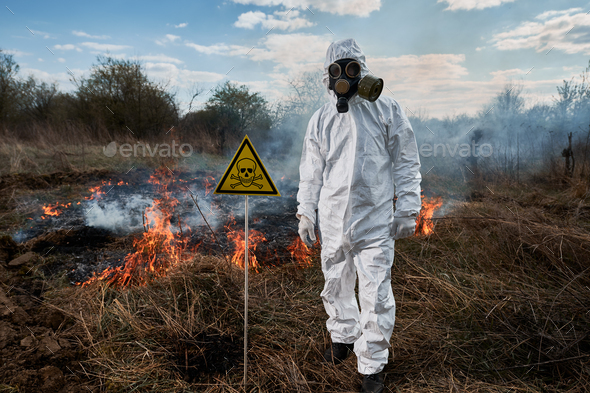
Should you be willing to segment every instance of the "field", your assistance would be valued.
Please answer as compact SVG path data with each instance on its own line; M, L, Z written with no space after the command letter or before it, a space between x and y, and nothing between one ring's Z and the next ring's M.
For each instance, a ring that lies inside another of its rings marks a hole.
M239 258L242 201L240 197L218 200L212 197L209 189L229 162L216 156L195 154L183 163L150 159L135 161L106 159L98 145L81 150L67 146L49 151L25 146L5 145L0 149L1 160L8 163L0 176L0 265L2 288L0 295L0 392L243 392L243 261ZM588 183L537 176L518 183L509 180L456 182L431 174L422 182L426 201L442 201L442 206L433 210L432 228L397 242L392 283L397 305L390 360L386 368L386 392L586 392L590 384L590 195ZM326 316L319 295L323 285L318 245L307 251L297 240L294 192L296 181L275 178L283 196L279 202L255 201L250 219L256 264L250 268L249 313L248 392L354 392L361 388L354 355L337 367L321 363L321 354L330 341L325 328ZM89 209L94 207L121 219L119 227L105 228ZM139 203L130 208L135 196L157 203L148 208ZM264 163L280 174L281 162ZM191 199L190 191L194 192L199 209Z

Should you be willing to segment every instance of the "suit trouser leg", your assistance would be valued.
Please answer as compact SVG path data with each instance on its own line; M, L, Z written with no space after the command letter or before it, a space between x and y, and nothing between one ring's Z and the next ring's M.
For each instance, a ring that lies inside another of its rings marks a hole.
M331 336L332 342L351 344L357 341L361 333L360 328L360 317L358 305L355 294L356 276L356 270L354 261L351 252L346 253L341 247L328 255L322 249L322 270L324 274L325 282L321 296L326 311L329 317L326 324L328 330Z
M359 252L354 254L354 259L359 281L359 296L361 311L360 320L361 336L355 343L355 353L357 357L358 371L363 374L374 374L382 371L388 360L390 341L395 321L395 301L391 285L391 269L393 262L394 250L392 238L359 247Z

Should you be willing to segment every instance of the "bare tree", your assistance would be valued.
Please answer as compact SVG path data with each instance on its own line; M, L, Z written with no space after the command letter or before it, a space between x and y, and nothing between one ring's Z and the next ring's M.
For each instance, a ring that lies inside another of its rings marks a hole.
M4 53L0 49L0 122L6 122L10 117L14 115L14 108L18 91L16 77L19 70L19 65L13 60L13 55Z

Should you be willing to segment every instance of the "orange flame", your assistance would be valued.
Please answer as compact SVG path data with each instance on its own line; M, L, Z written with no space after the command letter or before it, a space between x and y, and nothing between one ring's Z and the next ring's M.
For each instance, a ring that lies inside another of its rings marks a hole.
M236 230L228 233L228 240L234 244L234 252L230 261L243 269L245 264L245 251L244 230ZM259 272L260 265L254 252L255 252L259 243L266 241L265 236L260 232L256 230L249 230L248 243L249 254L248 255L248 264L249 268L254 268L256 272Z
M128 182L125 182L122 180L114 184L110 181L112 180L110 178L109 181L107 181L103 180L101 185L89 188L89 190L92 194L88 197L85 197L85 200L89 200L98 199L102 197L102 196L106 194L102 189L102 187L106 186L115 185L119 186L124 185L128 185Z
M45 216L58 216L61 214L61 210L58 211L57 208L59 205L60 204L56 204L54 205L45 205L42 207Z
M43 220L49 216L55 216L53 217L59 216L62 212L62 210L58 209L59 207L66 208L70 207L72 203L71 202L69 203L64 204L62 203L58 203L46 205L42 206L43 211L44 213L41 217Z
M434 224L432 221L432 217L435 211L443 205L442 197L426 198L422 195L423 200L422 203L422 208L418 217L416 226L415 235L428 235L432 233L434 229Z
M211 193L213 191L215 183L215 178L211 176L207 176L204 181L205 183L205 195L207 195Z
M236 225L235 218L232 213L228 222L225 226L227 233L228 242L232 243L234 251L230 261L243 269L245 264L245 252L244 229L240 229L236 230L232 228ZM248 264L249 268L254 268L256 272L259 272L260 265L256 256L254 253L260 243L266 241L265 235L256 230L249 229L248 244L249 253L248 256Z
M102 185L100 186L92 187L88 190L92 193L89 197L85 197L85 200L89 200L98 199L104 194L105 194L101 189Z
M293 261L297 263L301 267L310 267L312 264L311 249L306 246L303 242L300 237L296 237L294 241L287 248L291 255Z

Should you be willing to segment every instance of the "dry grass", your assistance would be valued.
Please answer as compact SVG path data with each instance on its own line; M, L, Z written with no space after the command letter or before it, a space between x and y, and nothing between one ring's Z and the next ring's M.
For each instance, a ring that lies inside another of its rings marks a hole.
M118 154L113 157L107 157L102 151L107 144L56 145L39 143L34 144L25 144L14 142L0 142L0 161L7 163L0 168L0 175L21 173L44 174L59 172L82 172L94 170L108 170L125 173L136 168L157 168L167 164L170 168L199 169L207 169L220 168L228 164L226 158L206 154L193 154L187 157L162 157L158 154L151 156L139 147L137 156L125 157ZM142 142L124 139L117 141L117 147L128 142L132 147ZM159 142L147 142L154 151ZM171 141L160 142L171 144Z
M57 126L49 124L31 122L17 127L8 128L0 126L0 162L7 163L0 167L0 175L22 173L44 174L58 172L84 171L98 169L106 169L125 173L132 168L156 168L163 165L195 169L212 168L227 165L227 160L212 153L216 148L212 140L200 130L183 129L181 125L150 139L140 140L134 132L126 130L114 134L102 126L93 131L87 125L66 122ZM134 147L131 157L124 157L119 152L113 157L107 157L102 149L114 140L119 148L123 144L128 144ZM189 143L194 153L185 158L179 154L178 145ZM158 149L162 144L175 145L175 157L164 148ZM142 144L148 144L152 154L143 147L135 147Z
M553 196L531 189L500 192L496 185L494 195L458 207L447 215L458 218L439 219L432 235L397 242L392 284L397 303L397 318L392 340L392 357L386 369L386 391L399 392L584 392L590 384L590 237L587 227L590 216L590 200L577 198L575 188L555 192ZM81 332L80 339L91 357L84 366L88 374L110 391L173 392L189 391L242 392L243 272L215 257L197 255L189 262L177 268L172 274L145 287L117 290L100 284L87 288L66 288L53 301L77 317ZM250 275L250 336L248 392L335 392L358 391L360 384L354 355L338 368L320 363L321 353L330 340L325 328L326 317L319 295L324 281L316 254L314 265L306 270L285 266Z

